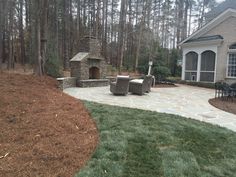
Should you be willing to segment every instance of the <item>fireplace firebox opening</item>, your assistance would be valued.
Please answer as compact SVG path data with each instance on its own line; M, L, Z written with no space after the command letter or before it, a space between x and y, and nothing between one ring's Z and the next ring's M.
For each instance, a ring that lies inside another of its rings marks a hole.
M89 79L100 79L100 72L99 68L95 67L91 67L89 70Z

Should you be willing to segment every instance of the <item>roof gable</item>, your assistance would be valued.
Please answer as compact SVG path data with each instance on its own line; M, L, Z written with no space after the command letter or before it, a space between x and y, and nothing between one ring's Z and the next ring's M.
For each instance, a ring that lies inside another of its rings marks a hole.
M214 35L210 36L204 36L202 37L189 39L189 40L184 43L195 42L208 41L213 40L217 40L222 39L224 38L220 35Z
M222 13L214 19L200 29L195 32L190 36L184 40L179 44L180 46L187 42L188 41L195 39L200 37L215 27L230 17L236 17L236 10L234 9L230 9L226 10L226 11Z

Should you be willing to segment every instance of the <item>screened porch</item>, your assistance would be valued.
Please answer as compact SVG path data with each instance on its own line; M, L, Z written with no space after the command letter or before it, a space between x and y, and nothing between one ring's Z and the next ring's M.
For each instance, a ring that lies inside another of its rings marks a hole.
M215 52L210 50L200 52L190 51L186 54L184 58L185 58L184 74L184 80L191 81L210 82L214 82L215 80L215 72L216 58L216 54Z

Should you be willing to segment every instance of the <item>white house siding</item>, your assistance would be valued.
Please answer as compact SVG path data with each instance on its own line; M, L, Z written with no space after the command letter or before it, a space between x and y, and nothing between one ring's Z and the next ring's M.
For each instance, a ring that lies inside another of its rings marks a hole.
M222 45L218 47L217 60L216 59L217 64L216 73L216 81L223 80L225 80L230 83L236 82L236 78L234 79L226 78L227 63L228 51L229 46L235 43L236 43L236 17L231 17L221 23L217 26L203 35L203 36L220 35L224 38L224 41Z

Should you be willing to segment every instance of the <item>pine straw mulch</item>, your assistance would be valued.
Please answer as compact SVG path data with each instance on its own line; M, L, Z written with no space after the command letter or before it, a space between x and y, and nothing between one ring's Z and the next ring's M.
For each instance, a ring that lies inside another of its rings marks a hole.
M234 100L228 99L228 101L225 97L224 99L218 98L212 98L214 99L210 99L209 102L209 103L217 108L230 113L236 114L236 98L232 99Z
M25 75L4 73L0 73L0 176L9 177L43 176L44 177L66 177L73 176L88 160L95 149L98 141L98 134L95 122L91 119L89 114L81 102L63 93L57 89L57 82L53 79L49 77L40 78L32 75Z

